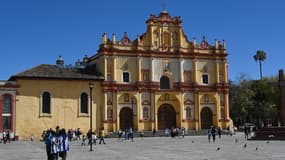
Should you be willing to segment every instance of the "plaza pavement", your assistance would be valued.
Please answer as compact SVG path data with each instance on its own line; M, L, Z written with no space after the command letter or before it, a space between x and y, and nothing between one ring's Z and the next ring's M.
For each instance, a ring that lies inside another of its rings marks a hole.
M67 160L92 160L90 159L98 160L135 160L285 160L285 141L245 141L242 133L238 133L233 136L228 136L224 135L221 139L217 138L216 143L208 143L207 136L188 136L183 139L181 138L160 137L144 138L145 139L135 138L134 142L129 141L125 142L122 142L115 138L106 139L106 145L102 144L93 146L93 151L89 152L89 146L81 146L79 141L73 141L71 144L71 149L68 153ZM45 146L43 142L35 141L18 141L5 144L0 144L0 160L45 160L46 158ZM244 148L244 143L248 144L246 148ZM237 139L237 144L235 141Z

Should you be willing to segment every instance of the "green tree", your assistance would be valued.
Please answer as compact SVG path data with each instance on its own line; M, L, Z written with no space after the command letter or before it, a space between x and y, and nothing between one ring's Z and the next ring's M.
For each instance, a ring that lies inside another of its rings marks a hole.
M262 60L263 62L266 58L266 52L265 52L262 50L257 50L256 54L253 56L254 60L257 62L258 61L259 62L260 74L260 79L262 79Z
M240 125L246 122L254 123L260 127L264 125L272 124L276 127L280 118L279 92L278 85L278 81L277 77L264 77L263 80L248 80L245 74L241 74L238 78L238 82L234 83L230 80L230 96L231 116L236 126Z
M242 75L239 80L239 82L238 84L230 83L230 89L231 109L231 116L233 119L237 127L242 124L246 122L251 122L253 117L252 118L252 113L254 106L254 100L253 102L254 92L250 89L251 83L251 81L249 81L245 80L243 75Z

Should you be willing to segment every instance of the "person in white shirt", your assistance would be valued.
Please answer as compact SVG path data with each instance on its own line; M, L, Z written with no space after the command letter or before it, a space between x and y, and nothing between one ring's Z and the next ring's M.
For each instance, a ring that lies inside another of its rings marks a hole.
M60 134L58 138L58 148L59 156L63 159L61 160L66 160L67 155L67 151L69 151L69 143L65 129L61 129Z

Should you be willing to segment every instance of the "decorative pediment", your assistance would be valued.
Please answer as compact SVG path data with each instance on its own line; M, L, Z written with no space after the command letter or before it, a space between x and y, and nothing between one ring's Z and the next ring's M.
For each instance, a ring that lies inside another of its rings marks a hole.
M192 100L188 99L184 101L184 104L187 105L194 105L194 102Z
M150 22L156 23L158 22L165 25L166 24L170 23L174 24L178 24L182 23L181 17L179 16L178 18L177 16L173 17L170 16L167 11L163 10L165 11L163 11L158 15L160 16L156 16L152 14L151 14L149 19L145 22L150 23L152 23Z
M124 36L123 37L119 42L120 45L131 45L132 42L127 35L126 31L125 33L124 31Z
M142 103L142 105L150 105L150 102L146 100L145 99Z
M109 99L108 98L107 105L112 105L112 101Z
M132 41L125 32L123 37L117 41L115 32L112 36L111 40L108 39L106 32L102 36L102 44L99 49L102 53L107 54L103 51L116 51L114 50L134 51L135 54L142 50L147 51L145 54L149 53L148 50L154 51L158 54L164 53L162 54L175 53L179 54L184 53L190 54L195 53L211 54L209 53L226 53L225 48L225 43L220 44L220 42L215 39L215 45L213 46L208 43L204 36L201 43L197 42L195 37L191 42L187 37L183 31L182 26L182 20L180 16L171 16L165 9L158 15L151 14L148 20L146 21L147 25L147 31L144 33L139 35ZM121 53L113 52L117 55ZM124 51L123 54L127 54Z
M209 46L208 42L206 40L204 35L203 38L203 39L200 45L201 48L203 49L207 49Z

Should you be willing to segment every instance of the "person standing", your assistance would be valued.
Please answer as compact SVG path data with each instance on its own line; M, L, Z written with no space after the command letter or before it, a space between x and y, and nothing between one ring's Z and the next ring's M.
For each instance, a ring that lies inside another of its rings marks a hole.
M69 143L65 129L62 129L60 132L60 134L58 138L58 146L59 156L63 159L61 160L66 160L67 155L67 151L69 151Z
M153 137L154 137L156 133L156 129L154 127L153 129Z
M86 135L87 135L88 143L89 146L92 142L92 132L89 130Z
M5 130L4 130L2 134L3 143L6 144L7 140L7 138L6 134L7 134Z
M221 132L222 132L220 127L218 127L218 135L220 139L221 137Z
M141 139L143 139L144 135L144 130L141 130L140 135Z
M45 134L44 136L43 134L43 140L46 146L47 159L50 160L52 159L51 150L51 130L47 130Z
M214 143L215 141L215 137L216 139L215 135L216 137L216 129L213 125L211 128L211 133L213 140Z
M54 160L58 160L58 136L55 131L51 131L51 139L50 137L51 141L51 156L52 158L50 159Z
M129 135L132 141L133 143L134 141L133 129L131 128L129 128Z
M96 131L92 132L93 145L94 143L96 146L97 138Z
M104 140L105 134L103 129L102 128L99 132L99 136L100 140L99 143L100 145L103 141L103 144L106 144Z
M120 128L118 131L118 137L119 141L121 141L122 135L122 130Z

